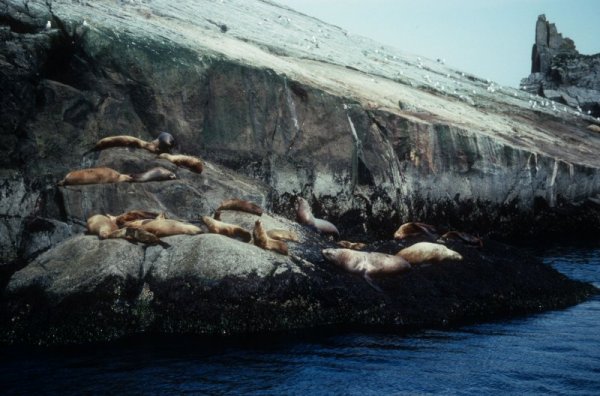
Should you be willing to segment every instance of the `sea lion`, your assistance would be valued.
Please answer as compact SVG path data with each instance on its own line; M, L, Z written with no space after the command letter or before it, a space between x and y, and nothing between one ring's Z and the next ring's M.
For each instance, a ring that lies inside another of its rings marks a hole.
M158 137L158 138L150 142L128 135L122 135L106 137L98 141L92 150L97 151L114 147L132 147L145 149L154 153L160 153L168 151L172 148L175 142L173 136L166 132L161 132Z
M299 239L298 235L294 232L289 230L281 229L272 229L267 231L267 234L270 238L283 241L290 241L297 242L300 240Z
M483 243L480 238L464 232L456 231L449 231L440 237L441 242L442 241L455 240L459 240L465 243L465 244L482 247Z
M124 226L125 224L136 220L153 219L157 218L160 214L156 212L145 211L141 210L131 210L133 211L126 212L117 216L114 216L117 226L120 227Z
M96 168L90 168L73 171L68 173L58 184L59 186L70 185L100 184L107 183L127 182L132 181L132 177L126 174L122 174L110 168L104 167L100 167Z
M600 132L600 127L599 125L591 124L586 127L586 128L591 131L596 132Z
M159 158L168 160L178 166L185 167L194 172L198 173L202 173L204 167L203 162L199 159L195 157L187 155L180 155L182 154L174 155L166 153L159 154Z
M170 133L162 131L159 135L155 140L151 142L157 148L157 152L161 153L168 152L172 149L175 144L175 139Z
M238 199L229 199L221 202L218 208L217 207L217 211L226 210L234 210L241 211L261 216L264 210L259 206L249 201Z
M187 235L192 235L201 234L202 230L198 227L191 224L169 219L156 219L152 220L140 220L132 222L126 224L127 227L137 227L149 232L159 237L184 234ZM138 226L136 222L141 222Z
M339 247L355 250L360 250L364 249L367 245L365 243L357 242L353 242L342 240L344 241L338 241L337 244Z
M326 220L315 218L312 213L310 206L306 200L301 197L297 197L296 202L296 209L297 219L300 224L304 224L310 226L314 228L321 233L334 235L339 238L339 232L337 228L330 222Z
M411 264L417 264L429 261L438 262L446 260L462 260L463 258L459 253L450 249L443 245L435 243L425 242L419 242L399 251L396 255L401 257L408 261Z
M403 223L394 234L394 239L399 240L414 236L425 235L435 240L437 238L435 235L437 232L434 226L423 223L415 222Z
M221 234L233 238L239 238L245 242L249 242L252 238L252 234L248 231L239 226L219 221L212 218L208 216L203 216L202 219L207 226L210 233Z
M254 244L259 247L266 250L270 250L284 255L288 255L288 248L287 244L283 241L274 239L268 236L268 234L265 230L260 220L255 220L255 226L253 230L253 236Z
M125 232L125 237L130 240L137 241L149 245L160 245L164 248L169 248L171 245L159 239L159 237L152 233L141 228L133 227L128 227L123 229Z
M321 251L326 260L350 272L363 275L368 284L378 291L382 292L379 287L375 285L370 277L372 275L385 275L397 273L405 271L411 268L411 264L402 257L375 252L362 252L354 250L342 248L328 248Z
M114 237L119 238L120 236L115 235L111 236L114 232L118 231L118 227L115 221L110 218L109 216L97 214L92 216L88 218L86 223L87 229L90 234L95 234L101 239L113 238Z
M98 141L95 145L93 149L94 151L98 151L109 148L116 147L132 147L148 149L149 143L141 139L132 136L126 135L120 135L116 136L112 136L103 138Z
M145 172L131 175L132 181L137 182L162 181L169 180L173 180L178 177L172 172L162 167L155 167Z

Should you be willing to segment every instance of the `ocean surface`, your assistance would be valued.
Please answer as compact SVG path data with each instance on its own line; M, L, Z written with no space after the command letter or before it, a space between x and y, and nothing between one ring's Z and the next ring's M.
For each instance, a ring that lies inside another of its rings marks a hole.
M382 395L393 394L539 394L600 395L600 296L590 300L568 309L491 323L467 326L445 331L431 330L408 334L371 333L317 334L246 340L210 341L179 337L175 338L130 340L108 345L81 348L53 349L0 348L0 394L246 394L295 394L299 395L332 394ZM591 282L600 287L600 248L549 248L540 253L545 262L572 278Z

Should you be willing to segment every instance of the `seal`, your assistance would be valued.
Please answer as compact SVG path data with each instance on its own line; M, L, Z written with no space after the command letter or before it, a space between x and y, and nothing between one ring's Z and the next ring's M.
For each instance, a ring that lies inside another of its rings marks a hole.
M310 206L306 200L301 197L297 197L296 202L296 211L297 219L300 224L304 224L312 227L321 233L326 234L331 234L338 238L339 238L339 232L337 228L330 222L326 220L315 218L312 213Z
M402 272L411 268L411 264L402 257L375 252L364 252L343 248L328 248L321 251L326 260L352 273L361 274L370 286L378 291L382 291L379 287L375 285L370 277L372 275L388 275Z
M459 253L450 249L443 245L435 243L425 242L419 242L399 251L396 255L402 257L411 264L418 264L429 261L438 262L446 260L462 260L463 258Z
M438 232L437 231L434 226L423 223L415 222L403 223L394 234L394 239L399 240L405 239L410 237L425 235L434 240L438 238L434 235Z
M159 237L184 234L185 235L192 235L201 234L202 230L198 227L191 224L169 219L155 219L151 220L139 220L125 224L128 227L137 227L149 232Z
M365 243L357 242L352 242L343 240L337 242L337 245L343 248L345 248L355 250L360 250L364 249L367 245Z
M466 244L476 246L483 247L483 243L480 238L464 232L456 231L449 231L440 237L440 240L443 241L456 240L461 241Z
M90 234L98 235L99 239L116 238L121 237L113 233L119 230L119 229L115 221L110 218L111 217L104 215L99 214L91 216L87 220L86 225L87 229Z
M159 158L167 160L173 163L178 166L187 168L192 171L196 173L202 173L204 166L203 162L199 159L195 157L187 155L162 153L159 156Z
M145 172L131 175L132 181L137 182L162 181L169 180L173 180L178 177L172 172L162 167L155 167Z
M127 182L132 181L132 177L126 174L122 174L110 168L104 167L100 167L96 168L90 168L73 171L68 173L58 184L59 186L72 185L99 184L110 183Z
M259 206L249 201L233 198L235 199L229 199L222 201L216 211L219 212L222 210L234 210L241 211L260 216L263 214L263 209Z
M261 248L266 250L270 250L284 255L288 255L288 246L284 241L271 238L265 230L260 220L256 220L252 235L253 235L253 240L255 245Z
M102 139L97 142L92 151L97 151L114 147L132 147L145 149L153 153L160 153L170 151L174 145L175 141L172 135L166 132L161 132L158 137L158 138L150 142L145 141L141 139L132 136L126 135L111 136Z
M239 238L245 242L249 242L252 238L251 233L239 226L223 222L212 218L208 216L203 216L202 219L207 226L210 233L221 234L233 238Z

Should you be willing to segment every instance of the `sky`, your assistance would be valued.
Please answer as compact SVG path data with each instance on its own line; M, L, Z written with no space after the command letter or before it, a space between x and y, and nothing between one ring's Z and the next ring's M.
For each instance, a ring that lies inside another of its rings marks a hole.
M344 29L351 34L365 36L403 51L433 59L445 59L447 66L485 78L506 86L518 87L521 79L529 75L531 68L531 52L535 37L535 24L539 14L545 14L548 21L556 24L558 30L563 36L572 38L579 52L587 55L600 53L600 0L272 0L293 9Z

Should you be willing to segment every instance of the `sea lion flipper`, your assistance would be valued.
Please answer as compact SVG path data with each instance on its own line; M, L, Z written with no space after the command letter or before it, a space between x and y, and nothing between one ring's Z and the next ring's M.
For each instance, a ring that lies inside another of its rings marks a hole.
M383 293L383 290L375 284L371 277L366 273L364 273L363 277L368 284L375 290L378 292Z
M159 240L158 244L165 249L167 249L171 247L171 245L170 244L159 239Z

